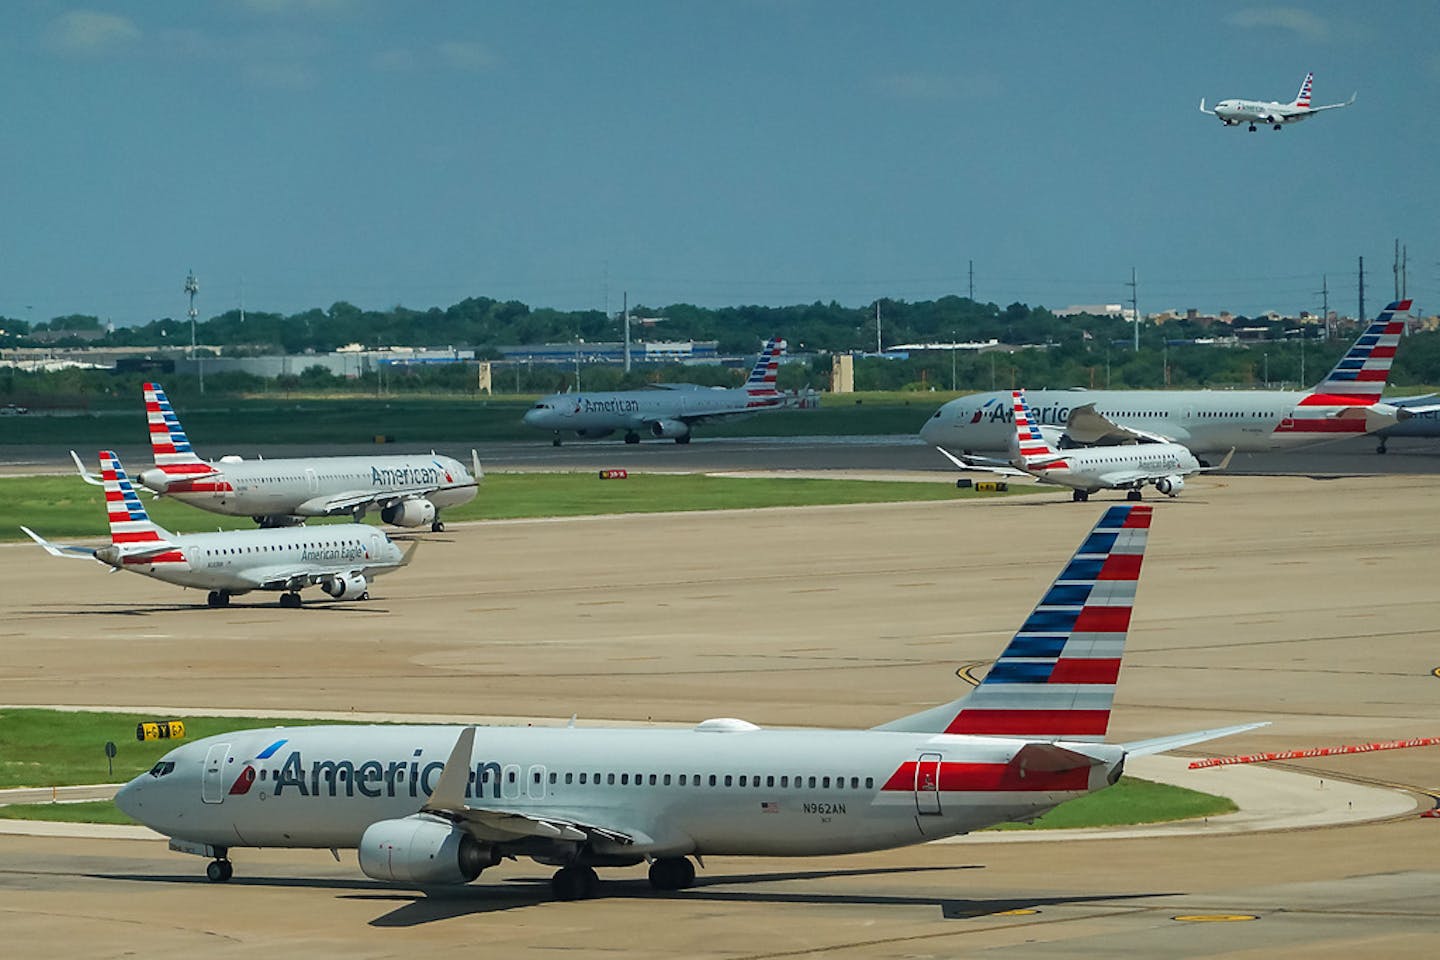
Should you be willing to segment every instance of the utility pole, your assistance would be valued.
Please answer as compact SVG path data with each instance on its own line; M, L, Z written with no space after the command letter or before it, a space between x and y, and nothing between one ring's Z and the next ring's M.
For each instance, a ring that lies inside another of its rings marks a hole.
M882 326L880 301L877 299L875 306L876 314L876 351L877 355L883 352L882 345Z
M1322 291L1319 292L1322 296L1322 319L1325 339L1328 343L1331 335L1330 328L1330 321L1328 305L1328 275L1322 274Z
M630 316L628 308L628 290L623 293L624 333L624 373L631 373L631 347Z
M190 356L192 360L196 360L196 325L197 311L195 305L195 297L199 289L198 282L192 271L187 271L187 276L183 290L188 295L189 301L188 314L191 326L191 335ZM203 359L198 362L200 393L204 394Z
M968 299L973 303L974 301L974 281L973 258L969 262L969 272Z
M1400 267L1400 300L1408 299L1408 280L1407 276L1408 268L1408 243L1402 247Z
M1358 289L1358 304L1359 314L1358 319L1362 327L1366 322L1364 301L1365 295L1364 260L1360 255L1359 260Z
M1401 299L1400 285L1400 240L1396 238L1394 244L1394 258L1392 267L1393 281L1393 300L1397 301Z
M1126 285L1130 287L1132 292L1131 301L1134 326L1134 351L1138 354L1139 346L1140 318L1138 310L1138 288L1136 278L1135 268L1132 266L1132 280Z
M952 330L950 347L952 374L952 378L951 389L953 393L957 388L956 365L956 332Z

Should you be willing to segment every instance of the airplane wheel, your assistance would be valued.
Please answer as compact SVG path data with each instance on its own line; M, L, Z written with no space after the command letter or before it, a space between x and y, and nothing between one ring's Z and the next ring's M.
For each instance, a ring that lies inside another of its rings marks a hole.
M1383 440L1376 448L1376 453L1382 455L1387 453L1387 448L1386 444Z
M1072 492L1072 502L1087 502L1089 495L1087 491L1077 489Z
M675 439L676 444L688 444L692 438L688 435L682 437L678 437Z
M1277 132L1281 130L1283 125L1279 124L1275 124L1273 128Z
M562 444L561 438L557 435L552 438L552 446L556 447L560 447Z
M301 605L301 597L296 593L282 593L279 600L279 605L283 608L299 608Z
M363 601L367 601L371 598L370 594L367 590L360 595L358 599Z
M207 596L207 605L213 608L226 607L229 605L230 595L227 591L211 591Z
M662 890L679 890L692 886L695 878L694 866L687 857L656 859L649 868L649 881L653 889Z
M625 435L624 440L625 444L638 444L640 441L638 434L632 432Z
M233 877L233 865L230 861L223 859L217 859L208 864L206 870L207 879L212 882L227 882Z
M557 899L568 901L586 899L594 896L599 881L593 869L588 866L563 867L552 876L552 890Z
M1251 124L1248 129L1249 129L1249 132L1256 132L1257 128L1255 125Z
M1133 489L1128 491L1126 497L1127 501L1140 501L1142 498L1142 494L1140 490Z
M431 523L431 532L437 533L444 532L445 528L444 523L437 519Z

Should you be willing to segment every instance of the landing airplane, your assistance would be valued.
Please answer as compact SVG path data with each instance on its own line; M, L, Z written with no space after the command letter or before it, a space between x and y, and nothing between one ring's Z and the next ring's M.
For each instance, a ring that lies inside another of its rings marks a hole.
M1323 111L1346 107L1354 103L1357 95L1353 94L1347 102L1312 107L1310 103L1313 76L1312 72L1306 74L1295 99L1288 103L1239 99L1226 99L1218 102L1213 110L1206 110L1204 97L1200 102L1200 112L1217 117L1226 126L1247 124L1250 132L1257 131L1257 123L1271 124L1276 131L1281 130L1283 125L1298 122Z
M155 466L140 473L137 480L148 489L214 513L253 517L261 527L294 525L308 518L348 515L359 521L370 508L378 508L383 523L409 528L429 525L433 533L445 530L439 515L443 508L467 503L476 496L478 482L483 476L477 456L472 450L473 475L455 458L440 456L320 457L246 461L230 455L207 463L195 454L160 383L145 383L144 398ZM86 481L98 486L100 481L87 471L72 450L78 471Z
M448 726L308 726L239 731L184 744L120 789L115 802L128 815L170 837L170 849L211 858L206 876L222 882L234 874L229 852L238 847L358 848L359 867L369 877L410 886L468 883L502 859L524 856L558 868L551 885L558 899L586 898L596 892L595 867L624 867L648 861L651 886L667 890L689 887L704 856L822 856L901 847L1039 815L1060 803L1116 783L1128 757L1168 751L1264 725L1250 724L1120 744L1104 742L1153 507L1127 504L1108 508L980 685L961 699L866 730L766 730L737 718L710 719L691 729L609 729Z
M647 389L600 393L558 393L540 399L522 418L527 426L553 431L552 445L561 446L561 433L573 431L581 439L598 439L623 430L626 444L638 443L643 433L655 438L672 439L678 444L690 443L693 426L702 422L743 417L763 410L787 407L789 398L776 389L779 360L785 349L785 340L775 337L766 344L745 384L738 388L706 388L690 384L657 384Z
M1180 443L1197 455L1288 449L1373 432L1423 413L1428 407L1397 407L1381 400L1404 324L1397 315L1410 310L1411 300L1392 303L1365 330L1327 376L1315 388L1305 391L1232 390L1043 390L1026 392L1029 409L1043 431L1063 428L1064 443L1084 445L1161 441ZM1007 451L1013 435L1013 412L1009 391L994 391L957 398L941 406L920 430L921 439L953 451Z
M116 454L102 450L99 459L112 543L97 549L50 543L25 526L20 528L54 557L96 560L117 570L125 570L182 586L208 590L207 606L226 607L233 596L257 590L280 591L279 606L296 608L301 606L300 589L316 584L333 599L369 600L369 580L407 564L418 544L402 555L400 548L380 529L359 523L184 535L173 534L151 521Z
M1168 441L1056 450L1038 426L1033 423L1023 389L1012 393L1015 430L1008 461L954 455L942 447L937 449L960 468L1035 479L1040 482L1073 487L1073 501L1082 502L1101 489L1125 489L1128 500L1139 501L1145 486L1151 483L1162 494L1176 498L1184 486L1184 477L1207 470L1185 446ZM1229 465L1227 457L1220 470Z

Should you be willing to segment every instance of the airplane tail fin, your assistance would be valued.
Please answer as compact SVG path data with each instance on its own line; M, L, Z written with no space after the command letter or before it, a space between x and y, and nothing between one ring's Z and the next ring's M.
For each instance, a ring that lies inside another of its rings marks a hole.
M1034 461L1053 460L1059 453L1052 447L1035 421L1023 389L1012 391L1012 396L1015 431L1015 443L1018 459L1028 464Z
M100 451L99 462L112 544L117 546L140 545L146 547L168 544L172 535L151 520L116 454L112 451Z
M1101 742L1106 732L1153 509L1150 505L1127 504L1108 508L979 685L963 699L877 727L886 730Z
M193 451L186 435L161 385L153 382L143 384L144 399L154 464L161 467L184 465L199 465L208 467Z
M745 386L752 396L758 393L773 394L777 392L777 380L779 360L785 351L787 344L782 338L774 337L766 343L747 379Z
M1313 79L1313 72L1308 72L1301 84L1295 99L1290 106L1309 108L1311 104L1311 95Z
M1378 402L1385 387L1404 326L1404 321L1396 316L1409 311L1412 300L1391 302L1364 331L1331 371L1314 389L1313 394L1345 398L1359 406Z

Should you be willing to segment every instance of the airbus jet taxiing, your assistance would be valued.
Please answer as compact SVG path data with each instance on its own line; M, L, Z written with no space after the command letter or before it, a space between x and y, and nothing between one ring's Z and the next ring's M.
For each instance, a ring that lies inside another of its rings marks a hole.
M708 421L743 417L760 411L785 407L790 399L776 388L779 360L786 346L784 339L772 338L765 346L743 387L736 388L707 388L691 384L656 384L647 389L600 393L559 393L542 398L522 417L525 425L553 432L552 444L560 446L562 433L571 432L583 439L598 439L623 430L625 443L639 443L642 434L683 444L690 442L693 426Z
M505 857L525 856L558 868L551 885L561 900L590 896L597 890L595 868L649 864L650 883L661 890L689 887L702 856L822 856L907 846L1008 821L1031 819L1067 800L1116 783L1128 757L1161 752L1261 726L1252 724L1121 744L1104 742L1153 507L1127 504L1108 508L983 681L967 697L867 730L767 730L734 718L708 720L691 729L603 729L463 726L308 726L239 731L181 745L119 791L115 802L129 816L169 836L172 850L212 858L206 876L219 882L232 877L231 850L244 847L358 848L359 868L371 878L416 886L467 883Z
M954 455L942 448L936 449L962 469L1034 478L1040 482L1072 487L1074 501L1087 501L1089 495L1103 489L1125 489L1129 500L1140 500L1144 486L1153 485L1162 494L1175 498L1184 487L1184 477L1209 469L1201 466L1195 456L1183 445L1162 441L1057 450L1031 418L1023 389L1012 392L1015 429L1008 462ZM1228 466L1229 456L1220 468Z
M1308 391L1229 390L1047 390L1026 392L1032 422L1046 429L1063 426L1066 442L1085 445L1154 441L1178 442L1197 455L1222 454L1231 449L1246 452L1286 449L1372 432L1440 407L1414 406L1401 408L1380 400L1405 325L1398 315L1410 310L1411 300L1392 303L1365 330L1322 382ZM921 427L920 436L929 444L953 451L1006 451L1013 435L1013 412L1010 391L995 391L961 397L946 403Z
M1227 126L1247 124L1250 132L1257 131L1257 123L1270 124L1277 132L1286 124L1298 122L1323 111L1346 107L1355 103L1356 93L1346 102L1311 107L1311 93L1313 78L1312 73L1307 73L1294 100L1286 103L1240 99L1227 99L1219 101L1213 110L1206 110L1204 97L1200 102L1200 112L1216 117Z
M363 524L340 524L267 530L233 531L178 536L152 522L115 453L102 450L99 457L111 538L110 545L96 549L50 543L23 525L22 530L55 557L93 559L119 570L125 570L182 586L208 590L208 606L225 607L232 596L258 590L279 591L281 607L300 607L300 590L315 584L334 599L367 600L369 580L407 564L418 543L405 554L382 530Z
M210 463L196 455L160 383L145 383L144 396L154 467L140 473L137 479L147 489L215 513L252 517L263 527L292 525L308 518L348 515L359 521L370 508L378 508L382 522L402 527L430 526L432 532L444 531L440 510L474 500L481 473L477 455L472 451L473 476L457 459L433 454L425 456L335 457L243 460L230 455ZM82 477L98 486L99 480L87 472L72 451Z

